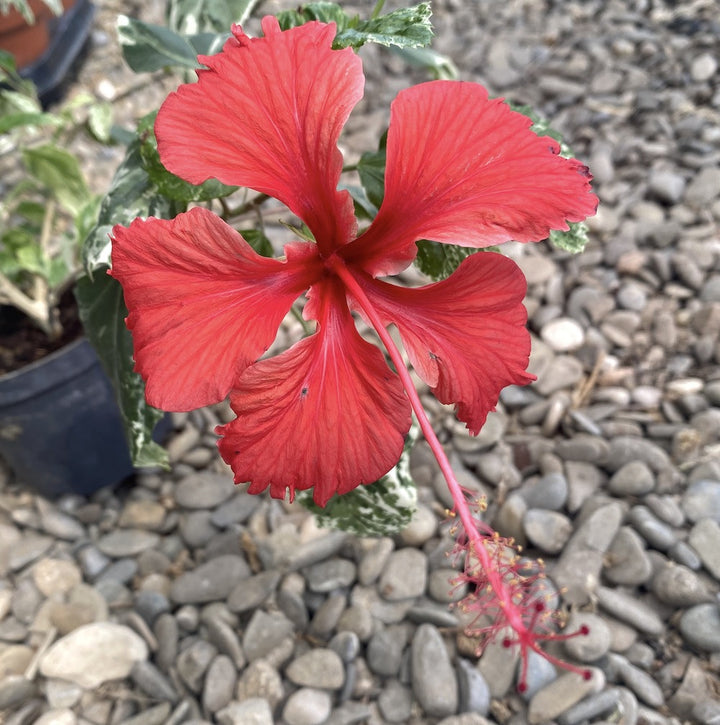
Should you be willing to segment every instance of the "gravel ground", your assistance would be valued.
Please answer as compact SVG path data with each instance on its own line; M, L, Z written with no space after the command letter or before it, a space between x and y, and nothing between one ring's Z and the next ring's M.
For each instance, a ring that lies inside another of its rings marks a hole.
M568 641L558 654L593 669L589 683L532 657L527 693L515 692L517 661L512 651L490 645L478 659L474 641L462 634L463 614L447 606L461 593L451 589L450 537L443 512L449 497L426 444L418 444L411 459L421 504L410 527L397 537L371 540L319 529L305 510L236 489L215 451L213 426L229 414L224 406L173 417L172 472L140 475L131 487L49 503L6 478L0 484L0 720L9 725L141 725L219 723L223 725L334 725L399 723L457 725L544 723L720 723L720 236L720 88L718 71L720 27L715 1L621 0L468 2L444 0L435 3L436 49L453 56L463 78L482 81L492 93L531 105L550 119L594 173L601 204L587 252L574 258L543 244L505 247L529 278L527 302L534 345L530 369L539 379L527 388L508 388L478 438L470 438L449 410L424 397L464 484L489 496L488 521L543 559L573 624L589 624L591 636ZM112 30L114 15L129 5L109 2L100 9L90 51L76 85L114 102L119 121L155 108L174 80L136 78L122 67ZM343 141L350 157L373 145L396 91L418 79L384 49L363 50L372 98L362 101ZM88 167L98 184L106 183L120 152L87 147ZM159 19L161 3L142 3L142 18Z

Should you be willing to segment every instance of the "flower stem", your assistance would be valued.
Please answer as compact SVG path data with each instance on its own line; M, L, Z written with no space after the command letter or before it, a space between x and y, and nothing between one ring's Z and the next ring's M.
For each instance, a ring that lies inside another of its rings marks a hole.
M587 634L586 630L566 635L543 632L544 626L554 613L548 612L541 594L536 594L530 586L538 577L525 577L518 572L522 568L519 555L507 551L512 542L502 538L475 515L465 492L455 476L448 458L430 423L402 356L376 309L356 277L340 258L329 259L329 266L343 282L368 319L383 343L395 367L423 433L437 461L446 481L454 503L454 513L459 519L464 530L467 553L464 572L461 578L470 583L473 590L467 598L467 609L494 615L494 625L480 630L491 637L507 624L513 630L514 637L503 637L503 646L519 645L522 662L522 669L518 687L522 692L526 687L527 658L529 650L533 650L560 667L579 673L588 678L590 673L549 655L541 649L540 642L552 639L565 639L581 634Z

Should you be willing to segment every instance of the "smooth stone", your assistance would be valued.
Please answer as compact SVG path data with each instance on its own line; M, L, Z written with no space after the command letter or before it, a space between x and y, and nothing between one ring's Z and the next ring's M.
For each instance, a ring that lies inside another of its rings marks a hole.
M65 594L82 581L82 573L74 562L60 559L44 558L37 562L32 569L33 580L39 591L46 597Z
M411 659L412 687L416 698L427 715L438 717L442 717L456 713L458 706L458 685L456 676L451 664L446 647L440 634L434 626L422 623L417 629L411 643Z
M137 591L134 600L134 608L143 618L151 626L157 617L162 614L170 611L171 606L167 597L160 592L148 590Z
M688 607L707 602L712 600L712 595L701 578L691 570L683 566L670 563L656 571L651 584L653 591L660 601L675 607Z
M254 697L241 702L232 702L227 706L215 714L218 725L273 725L274 721L271 708L267 701L258 697Z
M668 454L652 441L633 436L617 436L610 441L610 446L606 463L606 467L613 472L620 470L627 463L638 460L647 464L651 470L657 473L670 468L671 464Z
M97 543L98 549L104 554L112 558L132 557L148 549L155 548L161 540L157 534L140 529L120 529L107 534L99 539Z
M679 623L679 628L684 640L691 646L704 652L720 652L720 610L717 603L706 603L697 605L686 610L681 617Z
M608 486L611 492L616 495L641 496L651 492L655 486L655 482L653 474L648 465L642 461L630 461L615 472L608 482Z
M718 68L718 62L715 56L711 53L705 52L694 58L690 66L690 74L693 81L701 83L712 79Z
M639 505L633 507L629 513L629 520L640 535L653 547L661 551L666 551L676 543L678 537L674 530L655 516L648 507Z
M561 551L572 533L572 523L568 517L556 511L537 509L532 509L526 512L523 520L524 530L529 541L546 553L556 554Z
M577 321L572 318L566 317L559 317L550 321L543 326L540 332L541 338L556 352L568 352L576 350L582 346L585 338L585 334L583 328Z
M697 553L706 569L711 573L716 580L720 581L720 525L712 519L707 518L699 521L694 525L690 532L688 540L689 543Z
M394 548L394 543L392 539L388 537L384 537L376 540L372 544L363 554L359 562L357 575L359 583L364 586L370 585L375 582L387 565L387 562Z
M344 664L350 663L357 657L361 649L361 641L358 635L353 631L344 630L339 632L330 641L327 646L339 655Z
M689 520L694 523L706 518L710 518L720 523L720 481L702 479L691 483L683 494L681 507Z
M466 659L458 658L456 664L456 670L458 686L459 708L462 712L475 712L485 716L489 711L491 699L489 688L484 678L478 669Z
M427 559L423 553L413 548L405 548L391 553L386 567L379 580L379 590L382 597L392 602L418 597L425 591L427 578Z
M235 692L237 680L237 672L233 662L228 656L220 654L214 659L207 670L202 695L202 701L203 707L206 711L214 713L228 705L233 698Z
M104 554L97 548L93 544L82 548L77 554L77 559L86 578L94 581L111 562L111 559Z
M40 660L40 672L46 677L54 677L69 680L89 689L94 688L109 680L126 678L129 674L135 662L147 659L148 648L144 640L128 627L108 622L95 622L78 628L54 643Z
M135 663L130 673L130 676L135 684L147 695L156 700L166 700L174 704L178 699L178 695L174 687L164 674L151 662L143 660Z
M340 531L330 531L300 544L289 551L285 564L290 572L318 563L336 555L348 539L348 534ZM266 569L271 567L266 564Z
M61 709L54 709L47 711L35 721L33 725L77 725L77 718L75 713L69 708L63 708Z
M132 558L123 558L113 562L107 567L103 571L96 581L96 585L109 581L113 581L122 584L128 584L136 576L138 569L138 565L136 559Z
M0 712L12 708L19 706L36 694L37 688L36 684L22 675L15 675L11 674L6 676L0 680Z
M298 631L303 631L307 628L309 621L309 614L308 609L302 596L298 593L289 589L280 589L276 595L276 601L279 609L293 624ZM322 617L318 618L316 613L316 617L313 621L316 629L316 634L320 634L321 630L324 634L329 635L335 627L337 623L337 618L326 622L322 621Z
M553 363L546 368L533 385L541 395L547 396L559 390L567 388L571 388L582 378L583 372L583 367L581 362L574 357L566 355L559 355L554 359Z
M528 722L532 725L538 725L555 719L588 695L602 689L605 679L601 671L594 669L592 678L588 680L578 673L570 672L561 675L551 683L540 690L531 698L528 709Z
M566 502L568 493L568 481L561 472L552 472L520 487L517 492L523 499L529 508L546 509L556 511L562 509Z
M332 707L332 701L329 693L308 687L304 687L293 693L286 702L282 712L283 717L287 725L320 725L329 717Z
M252 662L265 656L285 639L293 633L293 625L284 615L278 612L267 613L261 610L255 610L243 634L242 645L248 661Z
M311 634L323 639L329 638L336 628L340 617L347 606L347 597L343 594L337 593L329 596L316 611L309 628ZM298 601L298 608L302 599L297 595L290 591L283 591L281 599L285 605L285 597L289 598L294 594L294 599ZM292 619L295 623L300 619Z
M34 650L26 645L17 644L15 645L5 645L0 652L0 681L5 675L14 674L23 674L33 658Z
M362 607L352 605L343 611L337 623L337 630L353 633L363 642L367 641L373 633L375 628L375 623L371 613L366 609Z
M528 703L535 694L555 680L558 676L557 670L550 662L540 655L533 651L528 651L527 668L525 675L525 691L521 693L522 698ZM522 674L522 662L519 661L517 667L517 678L519 683Z
M573 612L564 632L579 632L582 627L587 627L588 633L584 635L580 634L564 641L564 648L571 658L584 663L591 663L597 661L609 651L612 643L612 636L609 628L602 617L588 612Z
M720 195L720 170L712 166L706 166L699 171L692 179L688 185L685 195L685 201L691 204L699 206L706 205Z
M196 640L180 652L176 662L177 671L184 683L195 693L200 692L206 671L217 654L217 648L207 641L201 640Z
M507 627L500 630L495 638L485 646L477 666L487 684L493 698L503 698L509 691L514 681L520 657L516 647L507 648L503 646L502 638L515 634Z
M459 581L459 572L455 569L442 567L431 571L428 580L427 590L430 597L436 601L442 603L456 602L464 598L467 594L468 588L466 583Z
M437 518L431 509L423 504L419 504L413 514L409 524L399 534L401 540L404 546L409 546L420 547L435 535L437 528Z
M39 558L53 545L54 541L51 537L33 534L30 534L23 537L9 548L8 564L11 571L17 571Z
M637 585L642 584L649 580L653 571L651 561L646 551L644 541L634 529L628 526L622 526L616 535L607 551L603 570L603 574L613 583L621 585Z
M309 590L316 592L326 593L349 586L355 581L357 568L353 562L343 558L334 558L313 565L304 570L304 574Z
M231 478L226 475L206 471L201 473L192 474L182 479L174 489L174 499L179 506L188 509L212 509L229 499L235 491L235 486Z
M173 583L170 593L170 599L178 604L193 604L210 602L226 599L237 584L239 580L244 580L250 576L251 571L245 559L237 555L228 554L218 556L206 562L195 569L182 574Z
M685 178L679 174L669 170L653 170L650 175L648 183L648 187L650 192L661 201L671 205L676 204L683 196L686 186Z
M211 523L219 528L224 529L236 524L244 524L260 506L262 498L242 492L238 492L229 500L224 501L222 506L220 506L213 511L210 519Z
M206 510L196 510L188 513L182 516L179 527L179 532L183 540L189 548L196 549L204 547L218 534L218 530L211 522L211 512Z
M614 687L590 696L570 708L558 718L559 725L576 725L583 722L589 722L604 714L608 714L616 710L620 702L620 688Z
M255 698L259 698L268 703L274 709L283 698L285 693L282 679L276 668L264 659L259 659L249 664L241 673L237 686L236 694L239 701L243 701Z
M606 461L608 457L610 449L609 443L605 439L598 436L587 434L579 434L571 438L557 441L555 445L555 450L558 456L566 461L572 461L603 465Z
M161 704L148 708L136 716L123 720L121 725L166 725L171 712L171 705L168 703L161 703Z
M143 529L154 531L161 529L167 512L164 506L158 502L150 499L139 499L141 500L128 501L123 508L117 525L122 528Z
M84 526L76 519L68 514L58 510L48 502L39 498L37 506L40 513L40 523L44 532L56 538L68 541L76 541L86 536L86 531Z
M239 613L256 608L268 600L275 591L280 580L281 576L280 572L274 571L265 571L240 581L231 591L227 601L230 611Z
M619 676L620 680L630 688L637 696L641 700L651 707L661 707L664 703L664 698L662 690L658 683L647 673L631 664L626 658L612 652L608 657L610 666Z
M155 653L155 660L162 670L167 671L174 662L177 655L179 639L179 630L177 621L173 616L168 613L159 615L154 622L153 628L153 632L158 644L158 648Z
M651 636L658 636L665 630L665 624L659 615L647 605L633 597L620 591L601 586L595 592L599 605L610 614L620 620Z
M378 675L390 677L396 677L400 670L404 650L409 640L408 626L403 624L392 624L379 630L372 636L367 645L367 663L371 671Z
M296 685L333 690L339 689L343 686L345 679L345 671L343 662L339 655L333 650L324 648L315 648L301 655L289 663L285 672L286 676Z
M389 680L385 685L378 698L378 705L380 712L385 719L392 723L400 723L407 722L411 715L412 709L413 699L411 690L396 680Z

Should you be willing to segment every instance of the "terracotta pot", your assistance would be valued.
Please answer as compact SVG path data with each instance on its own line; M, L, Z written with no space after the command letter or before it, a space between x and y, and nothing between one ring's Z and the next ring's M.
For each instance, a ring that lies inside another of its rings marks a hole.
M38 60L48 48L50 41L50 22L54 16L50 9L40 0L29 0L29 5L35 16L34 24L28 24L18 10L11 8L9 14L0 14L0 49L10 52L15 58L17 68L23 68Z

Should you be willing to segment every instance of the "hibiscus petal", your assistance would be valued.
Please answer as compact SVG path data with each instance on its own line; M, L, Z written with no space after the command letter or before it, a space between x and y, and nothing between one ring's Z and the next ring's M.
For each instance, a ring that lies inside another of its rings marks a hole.
M346 260L358 262L373 276L397 273L416 257L414 242L423 238L470 247L484 247L512 240L524 242L544 240L552 229L568 229L566 221L579 221L596 212L597 199L590 191L590 173L576 160L559 157L559 144L549 137L539 137L529 129L531 120L512 110L500 99L489 100L485 89L477 83L438 81L418 85L401 92L393 102L388 136L384 202L370 229L342 253Z
M233 468L236 482L250 482L249 492L258 494L269 486L272 497L284 498L288 488L292 497L295 491L314 487L313 497L317 504L324 506L332 495L346 493L360 484L372 483L386 473L399 459L411 420L409 404L398 377L389 369L379 349L363 340L356 331L342 288L336 281L327 280L311 290L314 311L319 321L319 331L301 341L279 356L257 362L243 373L229 399L238 419L216 430L223 437L218 444L221 455Z
M287 263L258 256L239 234L207 209L196 207L172 220L135 219L128 229L118 225L113 229L112 274L122 284L128 311L127 324L133 335L136 369L146 379L146 398L150 404L161 409L179 411L195 409L224 399L238 375L271 345L282 320L294 301L314 280L320 269L312 264L317 254L316 245L304 244L304 252L297 248Z
M525 277L515 263L501 254L487 252L474 254L464 260L455 272L446 280L416 289L398 287L365 276L360 282L385 323L396 325L412 365L442 403L456 403L458 417L466 423L471 433L478 434L489 412L494 409L501 390L509 384L524 385L535 378L526 372L530 351L530 336L525 326L527 315L522 302L526 289Z
M351 49L331 51L336 24L309 23L282 33L274 17L267 17L261 22L266 37L250 38L236 25L221 54L198 58L209 69L198 71L198 83L183 85L168 97L159 111L155 128L162 164L185 180L198 185L212 176L227 184L249 187L281 200L309 226L322 250L327 252L353 238L356 228L352 200L348 193L336 191L343 161L336 142L352 108L362 96L364 82L361 61Z

